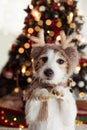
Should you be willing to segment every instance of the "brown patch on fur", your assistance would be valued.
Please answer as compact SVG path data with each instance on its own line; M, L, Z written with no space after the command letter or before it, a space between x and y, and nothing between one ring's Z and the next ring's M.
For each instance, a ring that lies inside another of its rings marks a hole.
M48 106L47 102L42 102L41 106L37 119L37 121L43 121L47 120L48 114Z

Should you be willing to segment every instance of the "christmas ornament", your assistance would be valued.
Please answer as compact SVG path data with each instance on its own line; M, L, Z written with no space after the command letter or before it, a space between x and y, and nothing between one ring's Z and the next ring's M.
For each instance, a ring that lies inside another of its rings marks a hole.
M8 79L12 79L13 75L13 72L10 70L8 70L6 71L4 76Z

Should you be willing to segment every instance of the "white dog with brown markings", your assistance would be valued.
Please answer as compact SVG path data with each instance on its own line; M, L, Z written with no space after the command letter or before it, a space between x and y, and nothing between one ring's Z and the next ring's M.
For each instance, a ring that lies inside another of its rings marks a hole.
M33 48L32 53L31 55L34 60L34 70L35 78L27 92L26 96L27 100L25 108L26 116L26 121L29 126L29 130L75 130L75 122L77 111L75 101L70 91L70 87L68 85L68 80L71 75L73 72L78 62L78 53L76 48L75 48L73 43L71 42L74 37L74 35L73 35L66 37L65 33L62 30L61 35L61 44L60 46L55 44L45 44L43 34L43 30L41 30L39 37L39 38L34 37L30 37L37 43Z

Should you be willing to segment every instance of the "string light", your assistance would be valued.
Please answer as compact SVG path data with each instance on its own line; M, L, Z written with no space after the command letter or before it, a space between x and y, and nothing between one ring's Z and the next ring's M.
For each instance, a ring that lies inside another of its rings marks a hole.
M83 122L79 120L76 120L76 125L79 126L83 124Z
M74 5L73 4L73 0L67 0L67 4L70 6Z
M30 76L31 74L31 72L30 71L26 71L25 74L26 76Z
M52 31L50 31L49 35L52 37L56 34Z
M43 25L43 21L41 20L39 20L38 23L38 25L42 26Z
M62 25L62 24L61 20L59 20L56 25L59 29Z
M28 83L31 83L32 81L33 80L29 77L27 80Z
M52 22L50 19L47 19L46 21L46 25L50 26Z
M32 34L34 32L33 28L29 28L28 31L28 33Z
M40 27L38 26L36 26L35 29L36 32L39 32L40 31Z
M25 43L24 46L26 49L30 48L30 44L29 43Z
M80 98L84 98L85 97L85 93L84 92L80 92L79 95Z
M31 14L34 16L36 21L39 21L41 16L41 14L38 10L34 9L33 9Z
M20 126L18 127L23 129L25 127L22 125L18 125Z
M74 73L77 74L78 74L81 68L80 66L77 66L75 69Z
M26 66L24 65L23 64L21 71L24 75L26 71Z
M46 7L42 5L43 6L40 6L39 10L44 12L46 9Z
M19 87L15 87L14 89L14 93L19 93Z
M68 23L69 24L72 22L73 18L73 13L71 11L67 17Z
M17 121L17 118L16 117L12 120Z
M32 11L33 8L33 5L29 5L29 7Z
M50 32L48 29L47 31L48 35Z
M64 6L60 6L59 9L60 11L64 11L65 10Z
M54 0L55 3L60 2L60 0Z
M70 28L74 29L76 26L76 24L75 23L71 23L70 26Z
M27 37L30 38L31 34L27 34Z
M61 40L61 36L59 34L59 37L58 35L56 39L59 41Z
M24 53L24 49L22 47L18 49L18 51L21 55L22 54Z

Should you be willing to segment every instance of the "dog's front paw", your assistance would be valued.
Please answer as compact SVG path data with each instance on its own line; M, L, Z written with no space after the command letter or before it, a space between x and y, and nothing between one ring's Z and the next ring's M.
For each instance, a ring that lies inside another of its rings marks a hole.
M41 100L39 101L43 102L47 101L50 97L50 95L48 94L42 94L38 96L38 100Z
M62 98L60 99L62 99L64 95L63 91L62 90L58 90L55 88L51 90L53 91L51 93L58 99Z

